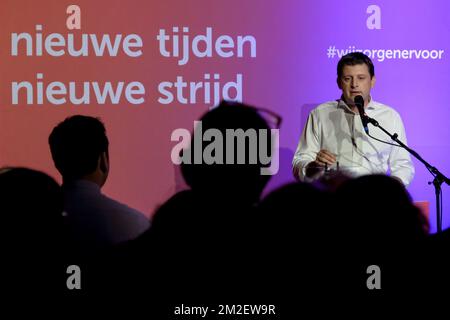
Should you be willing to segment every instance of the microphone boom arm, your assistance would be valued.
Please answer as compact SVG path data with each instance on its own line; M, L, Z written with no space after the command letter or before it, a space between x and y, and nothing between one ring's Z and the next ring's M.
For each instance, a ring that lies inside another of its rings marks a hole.
M401 147L405 149L424 165L434 178L432 183L435 187L436 203L436 209L437 227L438 233L442 231L442 218L441 192L441 186L444 182L448 185L450 185L450 179L443 174L435 167L430 164L421 157L417 152L410 148L398 139L398 133L391 134L384 128L374 119L364 115L368 123L370 123L376 127L380 129L390 137L394 141ZM428 183L431 184L431 182Z

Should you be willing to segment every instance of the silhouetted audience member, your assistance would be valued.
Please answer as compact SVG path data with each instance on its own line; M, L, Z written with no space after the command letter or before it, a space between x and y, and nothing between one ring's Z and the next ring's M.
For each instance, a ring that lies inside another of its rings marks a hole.
M278 241L283 242L288 245L300 245L304 240L311 241L315 239L324 238L327 224L333 208L334 200L332 194L309 183L296 182L287 184L271 192L263 199L259 205L258 212L259 217L264 219L264 225L268 230L263 231L269 233L267 239L274 243Z
M101 188L106 182L110 168L108 149L109 144L104 125L99 119L87 116L76 115L66 119L55 127L49 137L49 141L52 157L56 167L61 174L63 179L64 207L68 220L74 242L80 254L85 255L110 246L135 238L146 230L149 226L149 221L142 213L108 197L101 193Z
M197 127L188 149L183 151L182 158L181 169L183 177L192 190L205 194L204 199L211 197L220 199L222 205L241 207L250 206L257 203L265 186L270 179L270 175L261 175L261 168L270 166L262 163L260 156L266 154L270 155L271 145L270 126L257 108L238 103L223 101L218 107L204 114L200 120L202 124L201 128ZM202 143L201 139L195 139L195 134L199 137L207 132L211 134ZM205 155L212 155L214 162L210 164L206 163ZM221 145L211 153L212 144ZM200 164L196 163L198 158L203 158ZM266 132L267 136L259 135L260 132ZM220 134L220 138L215 138L216 134ZM244 133L248 134L244 140ZM232 201L222 201L226 199Z
M353 279L361 280L358 285L367 292L365 280L367 277L366 268L371 265L379 266L383 274L383 286L385 290L397 289L419 283L419 275L422 262L426 260L426 254L423 247L428 231L428 222L420 211L413 203L405 187L397 180L385 175L367 175L348 181L338 188L336 195L339 202L338 210L340 219L336 225L340 233L339 242L345 249L343 255L349 264L347 269L348 275L352 274ZM415 280L410 280L413 275L417 276Z
M2 287L9 297L13 292L21 294L37 291L41 294L48 293L56 293L65 286L65 272L64 263L68 248L65 236L66 232L66 227L63 215L63 206L62 193L60 187L56 181L45 173L26 168L2 168L0 172L0 209L2 220L2 269L7 271L2 272Z
M427 274L426 288L430 293L432 289L435 293L445 292L450 286L450 257L448 253L450 246L450 227L441 231L443 232L431 234L427 240L425 248L426 252L422 259L426 262L426 267L423 272Z
M410 196L404 186L395 179L384 175L369 175L347 181L337 190L337 195L340 201L340 208L342 213L345 214L345 220L355 226L361 226L349 231L360 236L372 245L376 246L388 243L389 245L410 243L418 240L422 240L427 234L428 227L426 219L417 207L413 203Z
M140 246L150 263L145 264L152 270L150 284L154 289L159 288L168 295L193 296L196 292L207 298L215 297L233 287L237 294L243 294L248 287L246 281L256 272L252 267L253 249L258 243L257 235L258 224L255 207L270 176L261 174L261 169L271 165L262 162L258 156L261 147L265 147L266 155L271 156L271 145L270 126L257 109L240 103L224 102L201 117L201 126L197 126L192 137L189 147L182 152L181 172L190 189L176 194L160 207L153 216L151 229L136 241L135 246ZM203 138L202 134L212 134L212 139L206 140L199 145L199 141ZM217 160L210 164L206 163L205 154L210 155ZM249 158L256 156L258 161L250 163ZM237 162L241 158L245 158L244 165ZM266 130L264 138L259 130ZM229 135L236 132L236 136ZM196 163L201 158L201 163Z
M285 185L269 193L260 203L258 215L261 226L261 248L265 254L261 255L262 259L260 263L261 268L266 269L266 282L271 282L271 291L284 298L291 292L296 292L307 295L310 300L314 297L322 297L333 288L334 284L329 280L335 277L329 268L336 262L333 258L335 237L333 232L335 203L333 195L324 189L309 183L297 182ZM271 292L265 294L270 297Z

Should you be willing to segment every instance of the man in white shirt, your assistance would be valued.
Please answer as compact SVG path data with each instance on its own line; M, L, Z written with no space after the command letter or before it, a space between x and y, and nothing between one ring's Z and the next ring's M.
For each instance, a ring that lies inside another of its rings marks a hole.
M369 125L370 138L364 130L354 99L359 95L364 98L364 111L370 117L378 121L380 125L392 134L397 132L399 140L406 144L406 135L400 115L393 109L372 99L370 92L375 83L374 67L370 58L359 52L355 52L343 56L338 63L337 72L337 83L342 92L341 99L324 103L320 105L310 113L293 159L293 170L295 178L308 181L320 177L325 170L332 169L342 171L352 176L356 176L390 172L391 176L398 179L406 186L410 183L414 175L414 168L409 153L401 147L394 146L386 143L396 144L389 137L378 128ZM375 139L383 140L386 144Z

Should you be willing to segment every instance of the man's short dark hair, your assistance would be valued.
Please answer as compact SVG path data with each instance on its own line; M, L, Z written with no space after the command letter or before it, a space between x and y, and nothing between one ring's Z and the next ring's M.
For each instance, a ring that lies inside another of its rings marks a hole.
M374 67L373 63L370 58L366 55L360 52L353 52L342 56L342 57L339 61L337 67L337 75L339 80L342 77L344 66L350 65L351 66L362 64L366 64L368 68L371 78L373 78L374 74Z
M100 155L105 151L108 156L108 146L109 144L104 125L98 118L80 115L76 115L67 118L56 126L51 133L49 137L49 144L53 160L57 169L65 179L75 179L80 178L95 171L97 167Z

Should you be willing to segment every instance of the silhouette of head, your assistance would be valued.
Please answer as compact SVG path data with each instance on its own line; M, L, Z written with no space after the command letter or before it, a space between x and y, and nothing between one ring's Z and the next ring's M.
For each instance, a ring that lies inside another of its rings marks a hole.
M99 119L87 116L78 115L67 118L56 126L51 133L49 137L49 141L52 157L56 167L63 177L65 181L85 178L85 177L93 174L97 174L98 184L103 185L106 180L109 170L108 141L105 128L103 124Z
M408 242L425 237L427 228L427 222L421 213L419 209L414 206L408 193L404 186L398 181L385 175L367 175L346 182L336 191L341 205L341 211L346 214L341 217L345 219L350 233L358 235L362 239L374 244L392 244L395 242Z
M269 179L269 175L261 175L261 168L271 164L264 164L260 159L259 155L263 147L266 155L271 155L271 144L270 127L264 118L258 113L257 109L243 104L224 101L216 108L208 112L200 119L202 126L201 133L198 126L191 140L190 147L182 152L184 158L189 159L191 163L182 162L181 169L184 179L190 187L203 193L219 195L223 198L228 197L230 201L252 203L258 200L263 189ZM196 135L200 136L203 132L206 138L208 132L214 137L202 142L201 146L195 145L200 141L195 139ZM201 164L195 164L195 153L201 150L198 156L203 159ZM217 159L210 164L205 163L204 155ZM266 133L265 137L260 135L263 129ZM239 159L246 159L240 164Z
M7 275L2 284L10 293L17 292L30 292L39 291L38 296L54 292L65 284L63 278L66 266L65 261L70 251L63 211L62 190L56 181L44 173L26 168L5 168L0 170L0 210L2 218L2 228L1 237L3 244L2 249L2 271Z
M312 237L316 233L322 235L316 231L323 230L325 223L329 222L326 216L333 204L331 194L318 188L311 184L300 182L286 184L270 193L260 202L259 209L263 218L267 220L266 223L279 238L287 238L291 237L297 240L303 237Z
M30 169L24 168L5 168L0 170L0 208L6 231L14 232L14 239L21 241L24 240L29 246L44 242L46 243L59 242L56 238L62 232L63 222L63 201L60 187L56 181L44 173Z

